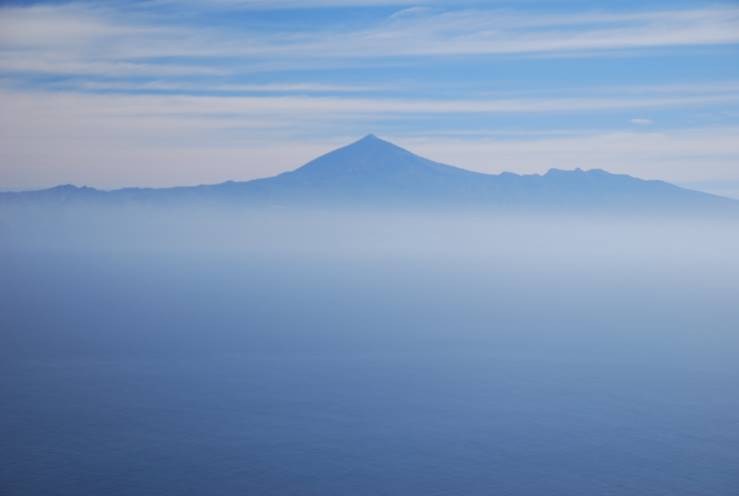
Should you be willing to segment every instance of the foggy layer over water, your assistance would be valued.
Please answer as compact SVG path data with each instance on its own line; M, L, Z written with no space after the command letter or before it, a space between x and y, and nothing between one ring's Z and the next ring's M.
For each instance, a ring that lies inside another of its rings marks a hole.
M181 211L3 212L0 222L1 433L5 454L0 473L2 494L517 494L730 495L739 489L739 401L735 391L739 378L739 236L736 224L696 219L553 218L396 214Z

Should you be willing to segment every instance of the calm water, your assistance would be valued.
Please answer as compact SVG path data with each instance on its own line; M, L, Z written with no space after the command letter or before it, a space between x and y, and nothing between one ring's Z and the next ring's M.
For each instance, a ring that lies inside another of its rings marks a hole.
M92 242L70 243L50 231L7 228L3 250L0 301L0 389L2 393L0 491L4 495L316 494L623 495L733 495L739 493L739 274L736 239L723 227L701 231L697 242L694 230L620 232L578 228L518 231L498 227L480 237L480 225L454 232L435 223L410 234L404 228L365 229L322 224L324 228L278 236L250 224L244 237L210 232L208 244L186 243L180 230L161 243L122 243L106 234ZM355 241L338 242L333 227Z

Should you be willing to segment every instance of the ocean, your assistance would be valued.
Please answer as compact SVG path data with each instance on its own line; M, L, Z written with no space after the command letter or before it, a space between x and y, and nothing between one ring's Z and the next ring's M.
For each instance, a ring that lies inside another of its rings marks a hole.
M739 239L731 226L701 222L569 221L314 218L297 222L256 217L213 223L205 218L178 223L136 219L136 223L7 221L3 224L0 305L0 437L3 441L0 487L2 495L162 495L239 494L268 495L687 495L726 496L739 494Z

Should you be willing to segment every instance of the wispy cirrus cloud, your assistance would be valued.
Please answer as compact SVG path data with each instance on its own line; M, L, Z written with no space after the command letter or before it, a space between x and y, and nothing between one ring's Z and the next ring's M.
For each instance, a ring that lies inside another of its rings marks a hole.
M127 92L168 92L189 94L194 93L332 93L357 93L374 92L387 90L389 86L376 85L312 83L302 83L298 82L290 83L245 84L202 82L184 82L160 80L135 82L125 81L89 81L67 80L54 87L69 90Z
M326 116L340 114L363 115L424 114L477 114L510 113L537 114L563 112L567 113L650 108L739 104L739 92L699 95L670 95L638 97L632 95L620 96L605 96L530 98L439 99L375 97L351 97L291 95L269 96L165 95L145 95L24 92L20 91L4 91L0 95L5 108L11 108L19 102L24 102L29 105L53 105L62 102L65 107L72 109L82 109L91 104L93 108L108 109L122 115L131 112L138 114L170 113L181 115L233 114L238 115L284 114L293 116L303 114ZM250 85L247 90L255 90Z
M633 13L578 13L566 15L538 14L524 16L504 11L452 11L392 19L378 26L362 31L338 36L329 42L317 40L313 46L338 54L350 49L377 56L472 55L514 54L604 50L739 43L739 8L727 7L711 9L643 12Z
M20 53L14 54L0 54L0 72L15 74L24 74L62 76L98 76L123 78L137 76L159 77L196 76L223 76L231 73L227 68L216 66L171 63L163 64L132 62L127 60L76 58L57 57L52 54L38 54L31 57Z
M143 75L218 75L228 72L224 66L213 64L151 61L146 59L154 57L197 56L213 53L197 47L197 40L192 39L193 32L191 28L176 27L136 21L125 13L112 10L108 7L98 7L85 4L23 6L0 7L0 73L11 73L51 75L95 75L121 77Z
M415 5L424 4L435 3L435 0L207 0L207 4L215 7L222 6L220 7L251 9L267 10L282 9L305 9L316 8L339 7L349 8L358 7L389 6Z
M520 13L502 10L448 10L426 9L414 10L414 15L389 16L352 30L338 29L331 25L309 30L257 30L246 27L217 29L197 24L167 22L166 18L138 11L134 14L110 6L96 7L83 4L5 8L0 16L0 72L71 73L109 75L171 73L184 74L188 65L194 74L238 71L240 67L277 60L297 63L311 57L325 64L329 61L407 57L563 53L668 47L739 44L739 7L629 12L585 12L568 14ZM245 2L255 6L267 2ZM224 64L223 57L232 58Z

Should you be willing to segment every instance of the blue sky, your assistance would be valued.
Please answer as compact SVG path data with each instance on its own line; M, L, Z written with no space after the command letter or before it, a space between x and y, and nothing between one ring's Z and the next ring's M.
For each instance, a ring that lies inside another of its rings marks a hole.
M108 188L132 185L155 186L208 183L264 177L295 167L319 154L372 132L433 159L484 172L542 173L550 168L599 168L669 181L739 197L739 2L634 2L330 0L156 0L125 2L2 2L0 15L0 187L27 188L73 183Z

